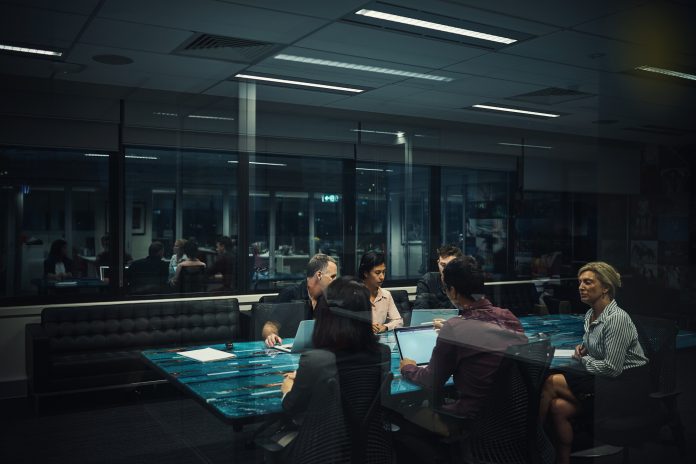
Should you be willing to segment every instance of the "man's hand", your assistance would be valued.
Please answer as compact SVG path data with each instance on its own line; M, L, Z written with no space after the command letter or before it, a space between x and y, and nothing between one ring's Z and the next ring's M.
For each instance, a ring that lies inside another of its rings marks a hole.
M417 365L415 361L411 359L407 358L403 358L400 362L400 364L399 368L401 372L405 366L408 365Z
M433 321L434 329L437 330L441 329L445 321L445 319L441 318L434 318Z
M376 335L377 334L388 331L387 330L387 327L383 324L379 323L373 323L372 326L373 331Z
M268 335L265 341L266 346L271 347L272 347L277 344L282 344L282 340L277 334L271 333L272 334Z
M284 395L288 393L293 387L296 374L296 371L292 372L284 375L284 379L281 385L281 391Z
M583 356L587 355L587 348L580 344L575 347L575 351L573 355L573 359L580 360Z

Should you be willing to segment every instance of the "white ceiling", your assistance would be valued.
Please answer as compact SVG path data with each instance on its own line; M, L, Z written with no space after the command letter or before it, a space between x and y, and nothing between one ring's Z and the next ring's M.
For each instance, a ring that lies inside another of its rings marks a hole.
M505 0L492 2L461 0L390 0L392 4L515 32L532 37L496 50L484 44L479 47L358 24L354 12L372 2L341 0L219 0L75 0L67 2L48 0L0 1L0 43L57 48L66 52L57 60L0 53L1 74L126 87L124 94L132 96L152 89L204 96L203 101L208 107L212 97L237 97L238 87L233 74L243 71L366 87L367 93L348 95L259 84L256 97L264 101L351 110L587 136L662 143L692 143L696 137L696 124L691 114L696 104L696 82L659 79L628 72L640 64L694 70L695 43L693 36L695 9L689 2L665 1L594 0L579 2ZM269 53L245 62L182 55L178 49L200 32L274 44ZM273 59L279 53L447 76L452 82L440 82ZM563 113L559 119L541 120L509 115L486 114L465 108L477 103L493 103ZM560 101L540 97L519 101L510 98L553 87L587 93L581 98ZM105 54L126 56L134 61L122 67L99 63L91 58ZM625 130L655 125L684 131L677 135ZM611 124L597 125L595 120L617 120Z

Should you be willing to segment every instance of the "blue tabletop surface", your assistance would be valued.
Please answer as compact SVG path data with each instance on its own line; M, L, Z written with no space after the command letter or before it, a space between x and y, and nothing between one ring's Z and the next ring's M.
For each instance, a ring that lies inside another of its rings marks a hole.
M146 350L141 354L157 369L164 373L168 379L188 391L224 419L237 420L281 411L282 396L280 386L284 374L298 369L299 355L266 348L262 341L249 342L235 342L232 351L237 357L220 361L200 362L181 356L178 352L202 347L184 347L167 350ZM583 315L564 315L530 316L520 318L528 338L543 333L551 338L551 342L556 348L571 349L581 342L583 331ZM392 348L391 368L394 376L390 392L395 395L418 391L420 387L402 378L399 371L399 355L393 332L381 335L381 341ZM696 346L696 332L682 333L678 339L678 347ZM220 350L226 350L225 345L205 345ZM554 365L568 361L555 359ZM289 338L283 342L292 342Z

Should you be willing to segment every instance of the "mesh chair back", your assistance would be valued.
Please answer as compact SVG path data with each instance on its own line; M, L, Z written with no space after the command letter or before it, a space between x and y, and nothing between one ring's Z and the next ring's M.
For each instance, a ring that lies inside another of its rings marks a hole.
M493 387L484 406L472 425L473 434L470 439L464 442L467 462L522 464L552 461L554 456L553 449L538 423L539 400L544 377L553 356L553 349L548 339L542 341L511 347L503 358L496 374Z
M205 266L188 266L186 267L182 267L178 279L178 291L181 293L188 293L205 292L207 288L207 277L205 273Z
M637 330L640 344L649 360L649 364L651 383L651 392L670 393L676 390L676 339L678 332L678 328L675 322L671 320L644 316L631 315Z
M278 297L278 295L264 295L259 298L259 303L275 303Z
M412 309L412 305L409 299L407 290L389 290L394 300L396 306L399 312L402 317L404 322L404 326L409 326L410 324Z
M533 312L535 306L538 302L539 296L534 283L521 283L519 284L491 285L486 288L487 295L490 292L491 301L500 307L508 309L516 315L523 315Z
M252 322L252 340L261 339L262 330L265 323L269 321L273 321L279 324L279 336L283 338L295 336L300 322L305 318L305 302L296 302L274 303L256 303L252 304L251 312Z

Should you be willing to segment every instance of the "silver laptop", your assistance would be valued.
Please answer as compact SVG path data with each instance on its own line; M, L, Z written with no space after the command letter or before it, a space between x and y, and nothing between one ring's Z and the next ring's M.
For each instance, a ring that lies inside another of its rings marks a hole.
M431 326L425 326L402 328L398 328L394 330L401 359L408 358L413 360L420 366L428 364L437 340L438 332Z
M109 266L100 266L99 269L99 274L100 280L104 281L108 276L109 270Z
M299 325L292 344L285 344L273 346L274 349L290 353L299 353L313 348L312 338L315 320L302 320Z
M447 320L458 315L459 309L423 309L421 310L412 310L410 326L415 327L423 325L433 325L433 319L438 318Z

